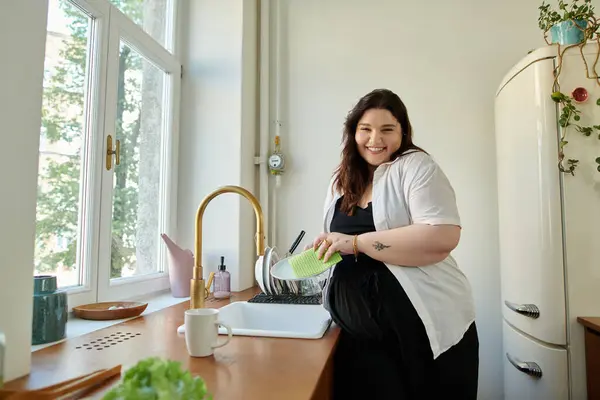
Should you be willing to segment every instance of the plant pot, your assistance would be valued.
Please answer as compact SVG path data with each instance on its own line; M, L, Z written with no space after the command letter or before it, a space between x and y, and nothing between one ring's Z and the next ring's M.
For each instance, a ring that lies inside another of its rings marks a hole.
M65 338L68 315L67 292L57 288L57 281L55 276L42 275L34 277L33 319L32 322L32 344L35 345L48 343L57 341Z
M575 20L576 24L571 20L567 20L554 25L550 30L552 43L557 43L561 45L572 45L581 43L584 39L584 30L587 26L587 21L583 20Z

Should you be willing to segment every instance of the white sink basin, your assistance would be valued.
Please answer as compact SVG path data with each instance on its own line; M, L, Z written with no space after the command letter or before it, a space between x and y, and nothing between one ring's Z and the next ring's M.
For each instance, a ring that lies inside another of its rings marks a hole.
M230 326L234 335L251 336L318 339L322 337L332 322L330 315L321 305L268 304L239 301L220 308L219 317L220 322ZM226 329L219 327L219 334L227 334Z

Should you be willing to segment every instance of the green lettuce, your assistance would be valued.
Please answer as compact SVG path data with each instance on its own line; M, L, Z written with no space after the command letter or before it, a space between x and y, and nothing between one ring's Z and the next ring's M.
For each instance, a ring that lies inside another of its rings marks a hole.
M140 361L126 371L121 382L104 395L103 400L213 400L208 393L206 384L201 377L193 377L189 371L182 369L179 362L152 357Z

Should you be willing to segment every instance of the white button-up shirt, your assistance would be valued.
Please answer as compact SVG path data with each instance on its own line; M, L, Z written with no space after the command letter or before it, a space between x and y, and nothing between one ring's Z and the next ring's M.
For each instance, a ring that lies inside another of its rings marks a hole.
M448 224L460 226L460 219L456 204L455 193L449 181L437 163L426 153L418 151L406 154L390 162L380 165L374 173L372 196L372 205L374 224L377 231L387 230L414 224L428 224L433 225ZM475 313L470 284L451 254L444 260L436 264L420 267L406 267L386 264L402 286L424 324L430 343L434 358L459 342L468 328L475 319ZM324 231L329 232L337 200L343 195L332 187L333 179L327 193L324 216ZM328 282L324 290L324 305L328 309ZM329 278L333 272L333 268L329 272Z

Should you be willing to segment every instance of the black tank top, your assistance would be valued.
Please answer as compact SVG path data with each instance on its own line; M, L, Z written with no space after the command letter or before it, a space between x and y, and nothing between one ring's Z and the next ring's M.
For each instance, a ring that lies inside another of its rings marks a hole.
M337 232L352 235L361 234L375 231L372 209L372 203L369 201L367 208L355 207L353 215L349 216L340 210L342 199L343 197L337 201L333 218L330 227L331 232Z

